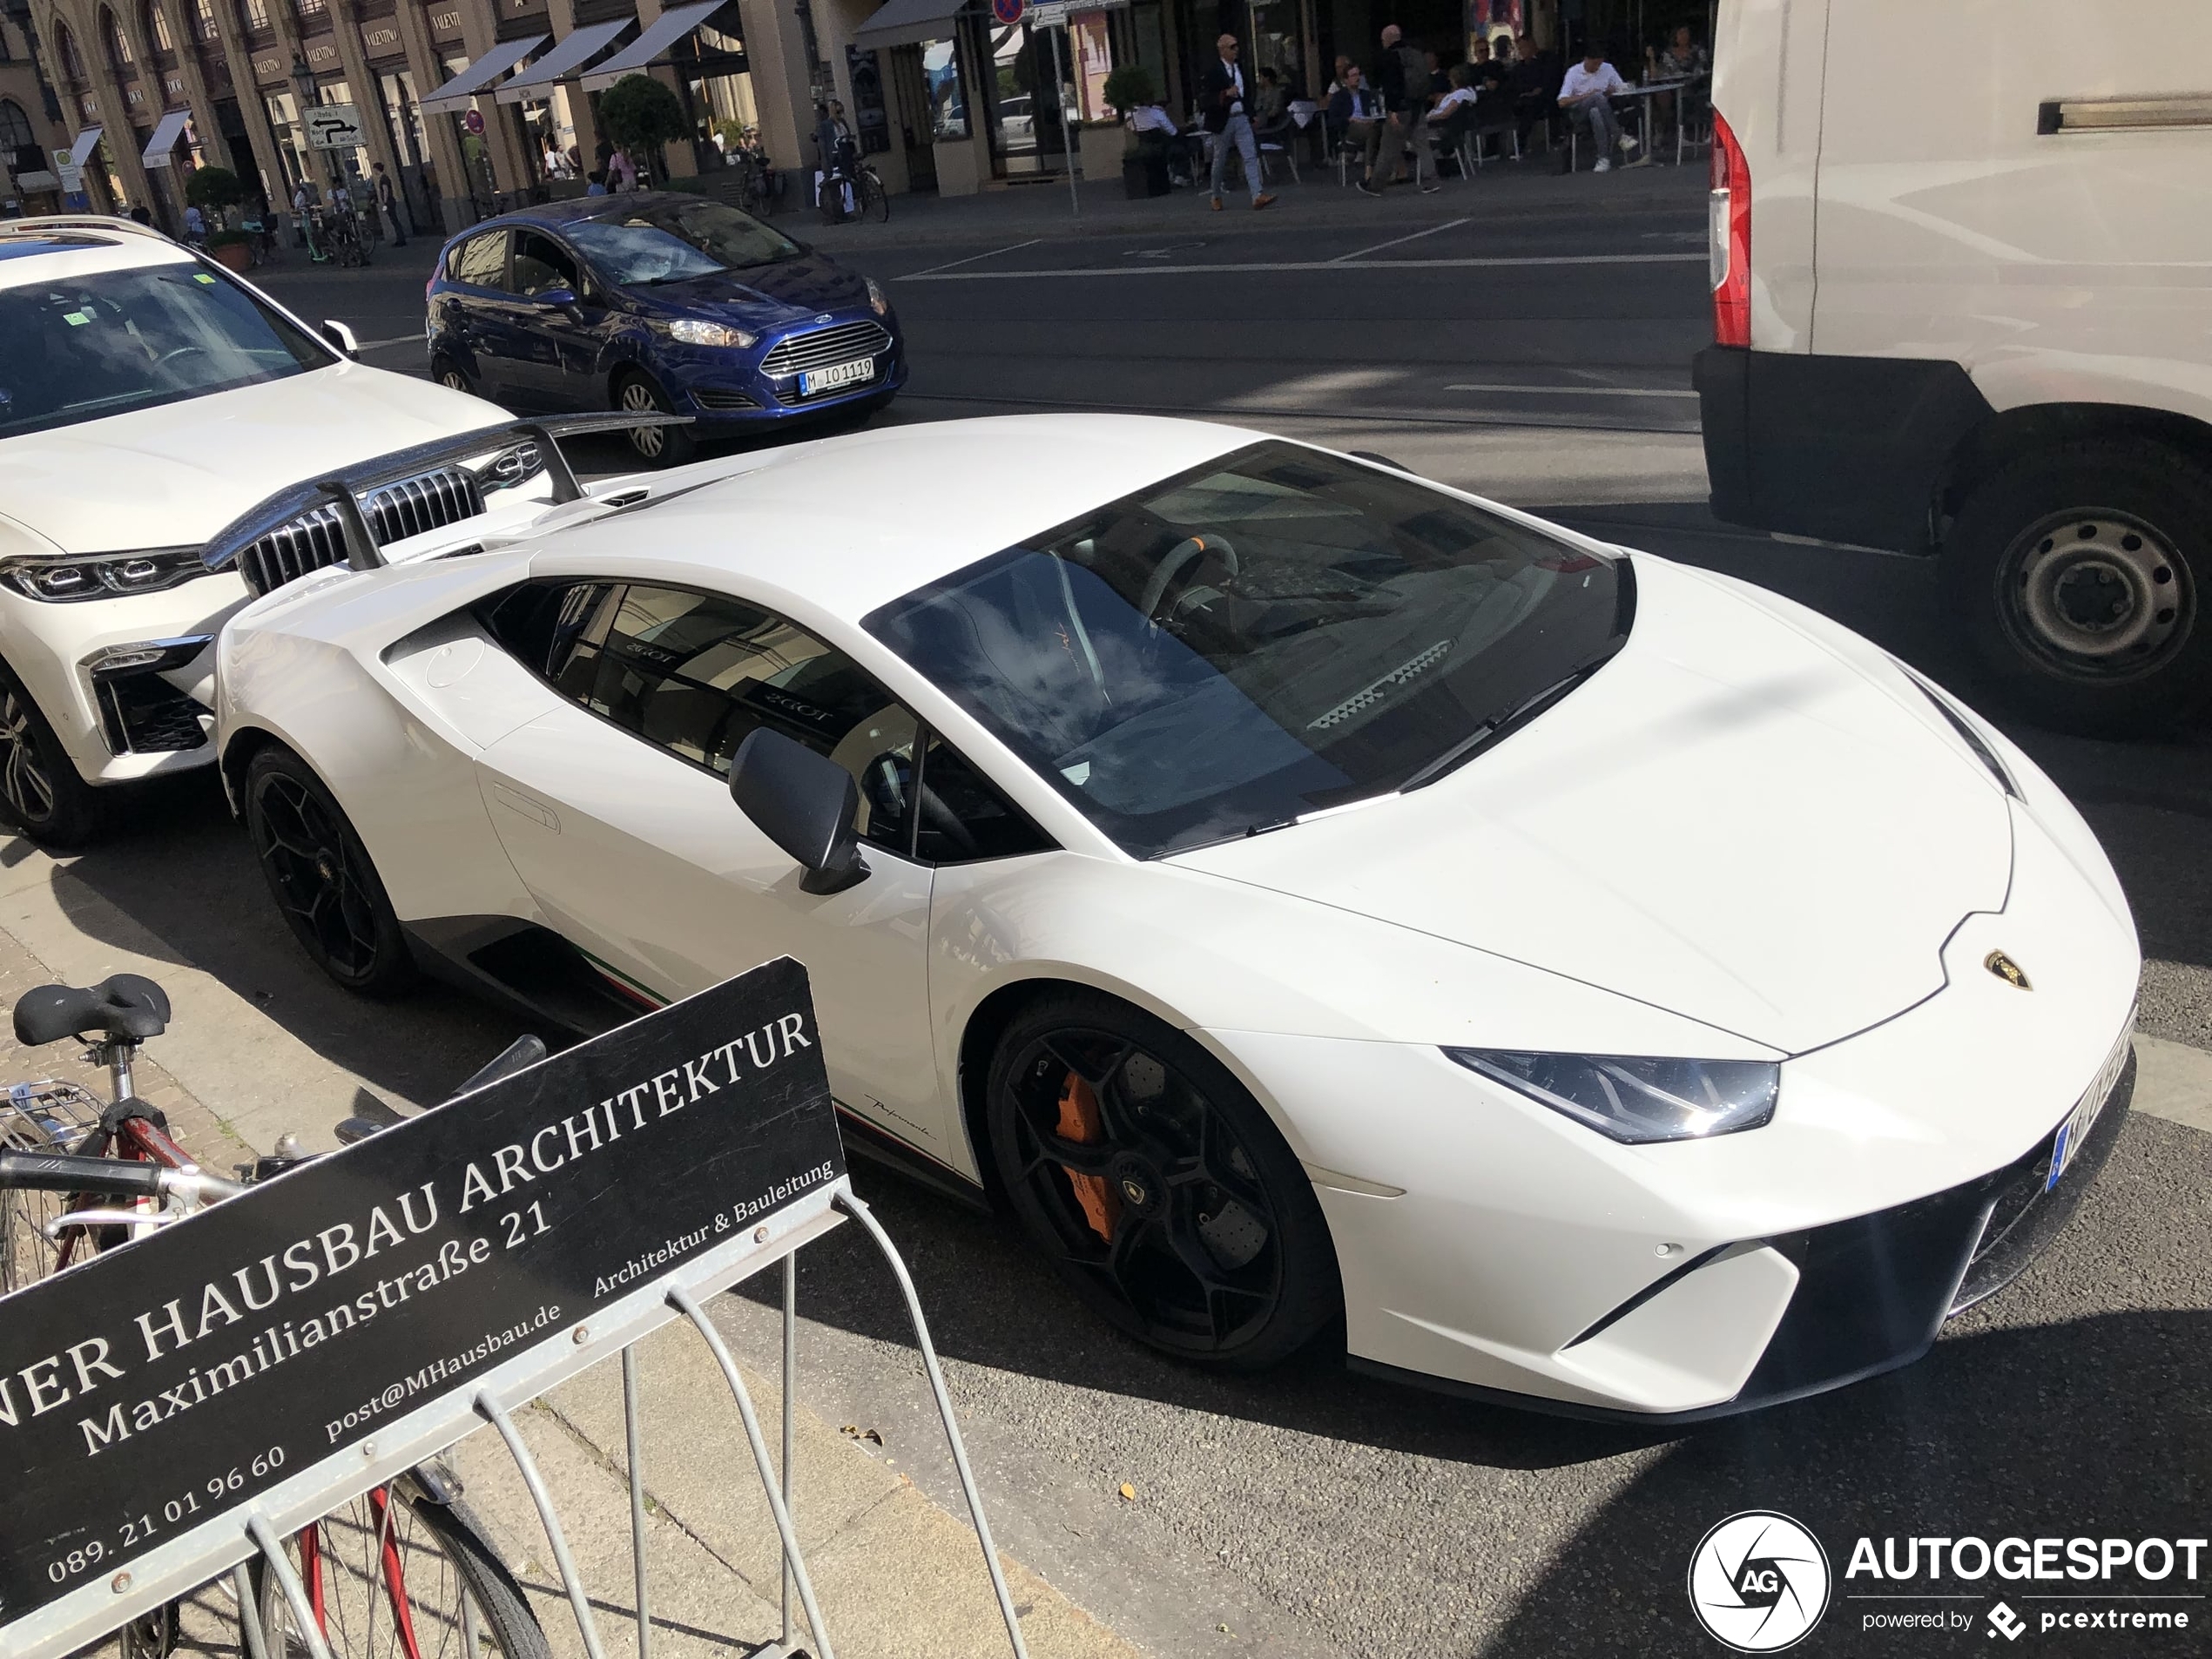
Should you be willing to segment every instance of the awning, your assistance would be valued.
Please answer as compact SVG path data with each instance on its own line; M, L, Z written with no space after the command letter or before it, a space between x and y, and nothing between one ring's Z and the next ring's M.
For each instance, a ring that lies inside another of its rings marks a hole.
M153 131L141 158L142 163L147 168L172 166L174 146L191 117L189 110L172 110L165 112Z
M489 51L418 103L418 108L424 113L453 113L466 109L472 97L489 89L490 84L550 37L543 34L535 34L523 38L497 42Z
M525 97L546 95L559 80L572 77L585 64L604 49L633 19L623 18L580 27L556 43L545 56L526 70L520 71L496 94L498 103L520 103Z
M676 6L664 10L628 47L582 81L584 91L597 91L610 85L627 74L642 72L678 41L705 23L721 5L723 0L705 0L702 3Z
M963 0L889 0L854 33L853 40L856 46L869 50L917 44L927 40L949 38L954 33L954 17L961 9Z
M104 130L102 126L95 125L80 131L78 134L68 153L70 165L82 167L101 138Z

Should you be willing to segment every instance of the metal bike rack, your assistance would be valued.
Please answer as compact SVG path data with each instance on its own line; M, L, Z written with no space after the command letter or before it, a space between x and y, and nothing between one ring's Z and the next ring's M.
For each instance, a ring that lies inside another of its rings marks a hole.
M248 1659L269 1654L245 1562L260 1554L291 1609L291 1622L315 1659L333 1659L283 1543L287 1536L489 1424L499 1434L536 1507L589 1659L608 1659L601 1634L546 1480L515 1426L512 1413L558 1384L617 1355L622 1366L637 1659L651 1659L652 1644L643 1459L644 1426L635 1348L648 1334L680 1319L696 1330L730 1388L779 1539L781 1634L753 1659L834 1659L835 1650L792 1523L797 1373L796 1255L799 1249L849 1220L858 1223L885 1258L904 1299L1013 1655L1027 1659L1026 1646L921 1304L905 1264L883 1227L841 1176L709 1251L594 1311L587 1325L542 1343L392 1422L370 1442L328 1457L252 1501L137 1559L104 1606L71 1596L9 1628L10 1659L61 1659L168 1602L230 1574ZM704 1299L779 1264L782 1270L782 1400L780 1460L773 1458L735 1359L705 1312Z

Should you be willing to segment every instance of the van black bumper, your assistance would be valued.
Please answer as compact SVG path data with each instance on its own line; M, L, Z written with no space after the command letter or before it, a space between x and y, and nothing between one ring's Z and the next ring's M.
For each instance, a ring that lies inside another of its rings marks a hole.
M1960 365L1950 361L1820 355L1715 347L1700 351L1694 361L1714 514L1723 519L1758 528L1892 550L1921 550L1927 545L1930 507L1939 479L1963 438L1994 413Z

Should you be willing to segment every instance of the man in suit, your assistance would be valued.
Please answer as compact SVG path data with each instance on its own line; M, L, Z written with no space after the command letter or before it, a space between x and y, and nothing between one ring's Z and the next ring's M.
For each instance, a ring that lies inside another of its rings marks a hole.
M1238 61L1239 44L1234 35L1224 33L1217 41L1218 58L1205 72L1200 94L1204 127L1212 137L1211 205L1215 211L1222 211L1226 162L1232 145L1243 158L1247 184L1252 193L1252 206L1256 211L1270 206L1276 198L1263 191L1259 155L1248 111L1246 78Z

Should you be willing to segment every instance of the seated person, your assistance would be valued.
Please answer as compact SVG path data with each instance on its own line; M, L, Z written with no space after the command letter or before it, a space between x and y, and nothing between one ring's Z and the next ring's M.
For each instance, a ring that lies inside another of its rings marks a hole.
M1255 131L1279 128L1288 118L1288 90L1273 69L1264 67L1258 71L1258 87L1251 118Z
M1339 134L1339 141L1353 147L1360 156L1362 185L1371 185L1386 118L1379 95L1368 85L1364 72L1355 64L1348 64L1343 72L1343 84L1329 102L1328 117L1332 131Z
M1157 102L1134 107L1125 118L1125 124L1136 137L1140 152L1157 145L1166 153L1171 179L1186 184L1191 183L1196 176L1194 156L1197 147L1196 136L1184 134L1163 105Z
M1593 42L1581 62L1568 69L1557 103L1571 121L1585 128L1597 148L1595 172L1609 172L1615 147L1625 155L1634 152L1637 141L1622 132L1609 101L1614 94L1626 91L1626 83L1607 59L1603 49Z
M1430 129L1445 153L1456 153L1463 138L1474 128L1480 95L1475 82L1476 66L1462 64L1452 70L1452 88L1440 98L1430 113Z

